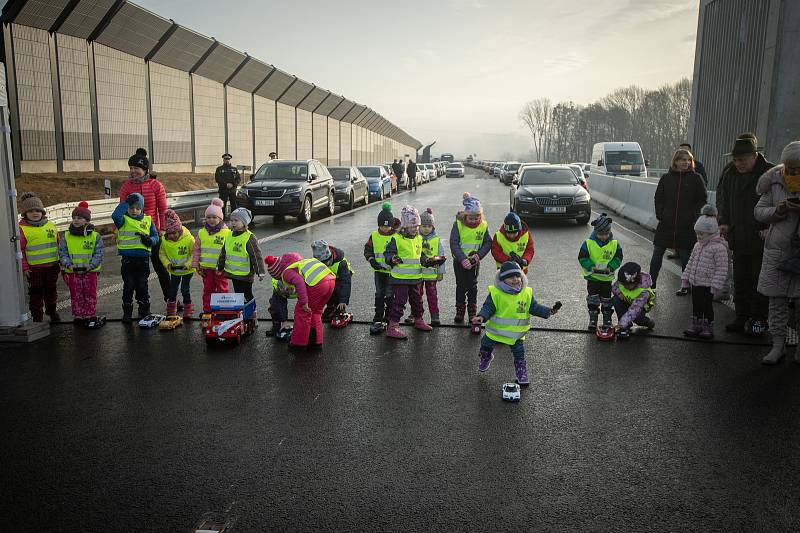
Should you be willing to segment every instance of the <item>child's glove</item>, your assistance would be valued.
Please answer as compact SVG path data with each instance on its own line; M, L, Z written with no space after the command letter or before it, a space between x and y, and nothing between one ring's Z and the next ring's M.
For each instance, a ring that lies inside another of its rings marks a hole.
M383 269L384 268L374 257L369 259L369 263L374 269L379 270Z
M550 310L550 314L553 315L557 313L559 313L558 312L562 306L562 302L560 301L556 301Z
M468 270L472 268L473 265L470 259L469 259L466 258L461 261L461 265L464 269Z
M515 262L521 267L519 268L524 268L528 266L528 261L524 259L518 255L514 252L513 251L510 255L510 259Z
M398 256L396 255L392 257L391 261L391 265L394 266L398 264L402 263L402 259Z
M473 265L477 266L478 265L479 265L481 259L479 254L472 252L474 253L470 254L469 258Z
M152 247L152 238L148 235L141 233L139 233L140 240L143 245L147 247Z

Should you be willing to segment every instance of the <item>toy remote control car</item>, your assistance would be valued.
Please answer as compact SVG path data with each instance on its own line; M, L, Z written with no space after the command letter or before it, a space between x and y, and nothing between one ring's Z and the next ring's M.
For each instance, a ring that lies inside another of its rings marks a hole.
M521 391L520 386L516 383L505 383L502 387L502 399L506 401L516 402L520 401L521 397Z
M183 323L183 318L177 314L172 316L167 316L159 325L159 330L172 330L182 325Z
M150 314L142 318L138 323L138 325L143 328L152 328L157 326L166 318L164 315L156 314Z
M620 329L616 331L616 338L621 341L628 340L632 332L628 329Z
M85 319L84 326L89 329L99 329L103 327L106 323L106 316L96 316Z
M613 326L602 325L598 325L596 332L596 336L599 340L606 341L611 341L615 339L615 330Z
M347 326L353 319L353 314L348 312L334 314L331 320L331 326L334 328L343 328Z
M255 312L256 303L254 299L245 303L243 293L214 293L211 297L212 316L208 325L204 328L204 332L207 344L211 345L219 341L233 340L239 345L242 337L251 334L257 327L256 321L252 318Z

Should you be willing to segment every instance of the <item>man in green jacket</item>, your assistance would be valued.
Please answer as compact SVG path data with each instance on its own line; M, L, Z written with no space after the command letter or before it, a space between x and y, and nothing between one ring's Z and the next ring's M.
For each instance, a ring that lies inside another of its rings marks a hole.
M766 322L768 311L768 300L756 291L762 262L764 241L760 233L768 227L756 221L754 214L754 208L759 198L755 187L761 175L774 166L757 149L757 145L755 139L739 137L735 142L734 148L728 155L732 156L732 163L726 166L717 185L716 203L719 214L720 232L726 235L733 254L733 266L734 296L736 315L734 322L726 325L726 331L760 336L766 329Z

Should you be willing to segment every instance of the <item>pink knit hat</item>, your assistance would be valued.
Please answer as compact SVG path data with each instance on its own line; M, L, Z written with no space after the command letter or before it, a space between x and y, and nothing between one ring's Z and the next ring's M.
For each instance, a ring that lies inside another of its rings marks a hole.
M205 216L215 216L223 220L224 216L222 209L224 204L221 199L217 198L213 198L210 204L205 211Z
M178 215L174 210L169 209L164 212L165 222L166 224L165 229L167 233L176 233L181 232L182 224L180 219Z
M288 252L278 257L269 256L264 260L267 267L267 270L271 277L278 279L280 277L288 266L303 259L303 256L295 252Z

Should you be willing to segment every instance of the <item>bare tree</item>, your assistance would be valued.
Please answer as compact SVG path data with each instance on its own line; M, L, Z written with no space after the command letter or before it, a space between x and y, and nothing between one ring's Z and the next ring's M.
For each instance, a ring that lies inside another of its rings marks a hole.
M540 98L526 103L519 115L520 119L529 130L532 138L537 161L541 161L546 155L546 149L549 143L548 135L551 127L552 107L551 101L547 98Z

